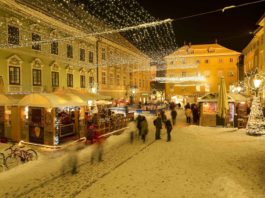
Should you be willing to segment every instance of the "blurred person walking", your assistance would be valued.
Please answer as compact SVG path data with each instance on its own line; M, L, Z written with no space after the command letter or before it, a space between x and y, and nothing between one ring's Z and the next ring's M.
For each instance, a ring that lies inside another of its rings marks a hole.
M170 120L168 119L166 122L167 136L167 142L171 141L171 137L172 125Z
M96 162L100 162L103 161L103 149L104 137L102 137L100 133L97 130L95 133L95 148L92 153L91 158L91 164L93 164L95 159L96 160L98 161Z
M177 112L175 108L173 108L171 112L171 116L173 125L175 125L176 122Z
M162 123L162 119L160 114L159 113L156 119L155 119L153 123L154 123L155 129L156 127L155 138L156 140L161 139L160 135L161 136Z
M141 138L143 141L144 144L146 140L146 136L148 133L148 123L145 117L146 116L142 116L141 127Z

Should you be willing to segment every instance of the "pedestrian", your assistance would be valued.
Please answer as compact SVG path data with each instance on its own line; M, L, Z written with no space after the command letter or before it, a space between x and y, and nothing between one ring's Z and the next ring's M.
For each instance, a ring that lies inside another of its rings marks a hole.
M176 122L177 112L175 108L173 108L171 112L171 116L173 125L175 125Z
M95 148L93 152L92 151L91 159L91 163L92 165L95 159L96 159L98 163L99 162L103 161L103 147L104 137L102 137L100 133L97 130L95 133Z
M185 113L186 117L186 121L187 123L191 123L191 120L192 112L189 106L187 109L186 107Z
M87 137L87 143L92 144L93 144L94 137L95 133L95 129L93 123L92 122L88 122L87 129L87 134L86 139Z
M167 142L171 141L171 137L172 125L170 120L168 119L166 122L167 136Z
M197 124L199 119L199 109L197 104L194 104L192 111L193 119L193 123Z
M159 113L157 117L154 121L154 124L156 129L155 138L156 140L161 139L160 134L161 136L162 123L162 119L160 114Z
M148 133L148 124L146 119L145 116L142 116L141 127L141 138L143 141L144 144L146 140L146 136Z
M138 137L142 136L141 135L141 123L143 119L144 118L140 115L138 115L136 119L136 124L138 131Z
M165 123L167 119L164 109L163 111L162 109L161 114L161 118L163 123L165 124Z

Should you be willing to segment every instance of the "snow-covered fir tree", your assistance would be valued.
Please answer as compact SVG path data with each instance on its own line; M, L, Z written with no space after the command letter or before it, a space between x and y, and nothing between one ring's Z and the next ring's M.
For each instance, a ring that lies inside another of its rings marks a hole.
M265 121L263 115L262 108L259 97L254 97L251 108L251 110L248 121L246 129L248 135L264 135L265 133Z

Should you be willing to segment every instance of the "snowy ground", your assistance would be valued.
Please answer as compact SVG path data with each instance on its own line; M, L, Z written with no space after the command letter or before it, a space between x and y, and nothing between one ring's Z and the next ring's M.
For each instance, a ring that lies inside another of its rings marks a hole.
M171 142L166 142L164 134L162 140L155 141L151 122L148 142L144 144L138 140L130 145L127 132L120 136L113 136L106 142L104 161L100 163L89 164L92 147L80 151L79 172L75 176L69 173L62 175L61 170L62 164L66 164L67 156L56 153L60 156L47 157L35 162L23 165L13 170L0 174L0 197L88 197L95 198L120 197L124 198L135 197L164 197L168 198L183 197L215 197L219 198L231 197L242 198L253 197L262 198L265 194L265 136L255 137L245 135L245 131L227 128L213 128L193 126L186 126L182 112L178 112L178 125L173 129Z

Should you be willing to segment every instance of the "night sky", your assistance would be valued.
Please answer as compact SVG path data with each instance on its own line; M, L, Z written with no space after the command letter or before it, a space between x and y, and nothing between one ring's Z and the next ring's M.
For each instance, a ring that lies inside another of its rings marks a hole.
M224 13L220 12L177 21L173 22L174 29L178 46L182 46L184 42L195 44L214 43L216 38L218 39L218 43L227 47L241 52L243 49L254 36L250 34L259 27L256 24L263 14L265 10L265 1L260 3L243 7L226 10ZM238 5L243 3L254 2L254 0L180 0L137 0L144 8L150 12L150 14L159 19L168 19L166 18L176 19L187 16L219 9L227 6Z

